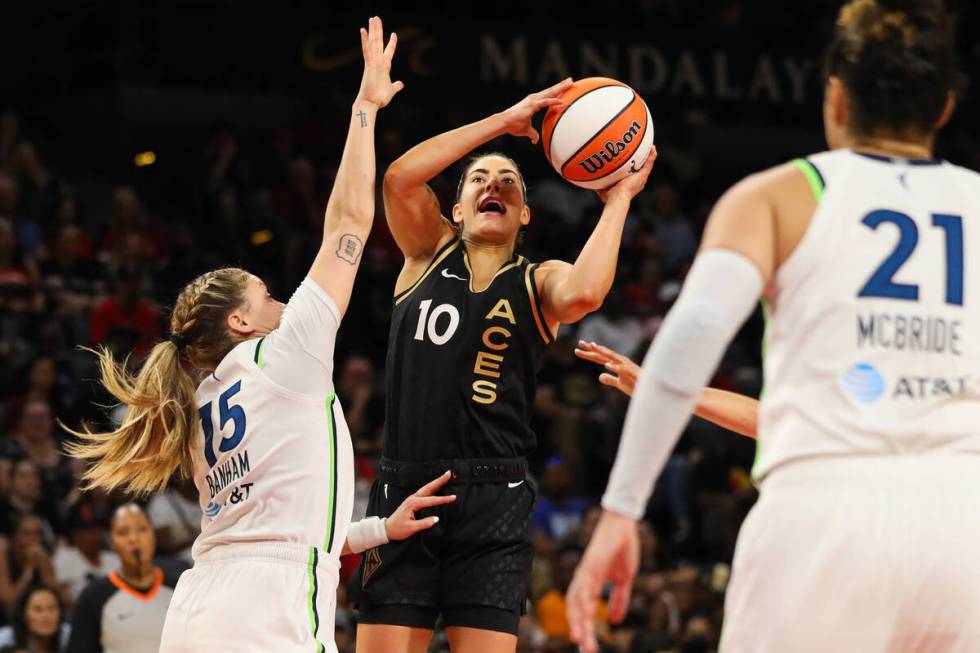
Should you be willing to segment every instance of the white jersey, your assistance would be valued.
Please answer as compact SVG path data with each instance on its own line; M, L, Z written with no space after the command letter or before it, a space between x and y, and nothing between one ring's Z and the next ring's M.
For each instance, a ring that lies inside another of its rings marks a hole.
M765 387L760 409L758 451L754 474L759 480L776 467L804 457L937 451L980 453L980 200L980 174L940 161L893 159L841 150L818 154L796 164L805 172L818 199L817 209L801 242L775 275L775 296L770 308L764 365Z
M350 435L332 381L334 344L340 320L336 306L327 293L310 279L304 280L285 308L279 328L264 338L250 340L237 345L198 387L197 399L200 421L195 447L194 478L203 515L201 532L192 549L195 560L216 546L235 543L284 542L316 547L327 554L329 565L339 565L339 557L351 518L354 494L353 452Z

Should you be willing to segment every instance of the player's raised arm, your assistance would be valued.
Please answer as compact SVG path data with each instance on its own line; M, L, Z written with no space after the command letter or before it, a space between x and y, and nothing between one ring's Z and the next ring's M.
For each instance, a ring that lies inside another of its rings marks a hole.
M438 248L453 233L449 222L443 218L438 201L427 182L475 148L503 134L528 137L535 143L538 139L538 133L531 125L531 118L539 111L558 103L558 96L572 84L571 79L567 79L547 89L530 95L517 104L504 111L475 122L433 137L415 146L390 165L384 176L384 200L387 219L392 233L407 261L421 261L427 263Z
M308 273L310 278L327 291L343 315L347 307L364 245L372 227L375 208L374 194L376 175L375 148L374 140L377 114L404 85L390 80L390 69L398 38L392 32L386 47L383 40L383 26L379 17L370 18L368 29L361 29L361 42L364 61L364 69L360 89L352 107L348 135L333 189L326 207L322 245Z
M694 414L726 429L753 439L757 438L757 428L759 401L751 397L715 388L708 387L703 389L694 408ZM599 344L580 340L575 352L576 356L603 366L606 371L600 374L599 380L603 384L618 389L628 396L632 396L640 369L638 365L627 357Z
M573 323L600 307L612 284L615 274L623 229L631 201L644 187L657 156L655 146L646 162L637 172L629 175L605 191L600 191L599 196L606 204L597 224L573 265L560 261L546 261L536 271L536 280L541 292L541 300L546 319L553 330L560 323L568 324Z
M778 169L742 181L720 199L707 223L701 249L687 277L681 293L646 356L628 412L616 460L602 502L604 511L569 590L568 610L572 640L588 653L598 650L590 619L594 605L605 580L612 580L614 588L610 601L610 620L618 623L625 615L633 578L636 573L636 521L642 514L655 481L688 420L703 389L733 337L755 307L774 269L774 191L783 180Z

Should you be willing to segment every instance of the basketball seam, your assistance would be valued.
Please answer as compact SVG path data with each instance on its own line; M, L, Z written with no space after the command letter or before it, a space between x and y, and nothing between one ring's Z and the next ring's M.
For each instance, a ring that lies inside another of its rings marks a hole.
M632 154L631 157L626 159L625 161L615 168L597 177L595 177L582 181L587 181L591 182L600 180L620 170L632 157ZM648 125L644 125L643 132L642 130L636 140L639 143L641 143ZM650 122L649 117L647 121L648 124ZM635 156L636 151L632 152ZM637 145L637 150L639 149L639 145Z
M633 98L605 124L590 137L581 147L568 157L561 167L560 174L565 177L565 169L568 164L591 143L594 138L601 133L632 106L639 97L633 90ZM620 165L615 169L619 170Z
M550 163L552 160L550 149L553 135L562 116L576 103L588 95L596 91L606 88L615 87L630 88L619 84L607 84L589 90L573 100L566 106L562 110L555 118L555 123L553 127L545 139L548 143L543 143L547 159ZM632 100L627 104L627 108L632 101Z

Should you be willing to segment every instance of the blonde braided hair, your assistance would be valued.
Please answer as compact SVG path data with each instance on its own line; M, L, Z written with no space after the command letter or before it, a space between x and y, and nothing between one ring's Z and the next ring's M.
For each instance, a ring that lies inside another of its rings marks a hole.
M250 273L238 268L224 268L201 275L185 286L178 297L170 318L172 338L156 344L136 376L127 370L127 361L118 363L107 348L97 350L101 381L108 391L127 408L122 424L112 432L96 433L89 430L71 431L78 439L65 445L70 455L93 462L83 476L85 489L100 487L110 490L121 487L140 496L164 489L175 472L185 479L193 473L193 447L197 418L195 394L196 380L185 367L181 359L184 352L191 366L203 374L214 370L227 353L241 340L226 325L228 314L245 304L244 292Z

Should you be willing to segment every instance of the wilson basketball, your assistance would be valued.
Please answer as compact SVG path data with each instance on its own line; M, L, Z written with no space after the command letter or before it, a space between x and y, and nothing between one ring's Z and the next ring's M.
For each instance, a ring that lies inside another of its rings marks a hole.
M604 189L642 167L652 148L654 131L651 114L646 104L633 89L619 81L607 78L593 77L577 81L560 96L561 103L549 108L542 124L542 143L548 161L562 177L578 186L591 189Z

